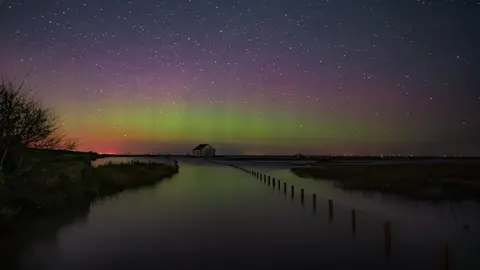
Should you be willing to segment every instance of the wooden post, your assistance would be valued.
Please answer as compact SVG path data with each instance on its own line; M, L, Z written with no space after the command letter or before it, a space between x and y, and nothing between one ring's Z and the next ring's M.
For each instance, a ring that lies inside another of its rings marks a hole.
M276 182L274 177L272 177L273 187L274 189L275 187L275 182Z
M355 210L351 210L352 227L352 234L355 239L356 231L356 212Z
M304 202L304 190L302 187L301 192L301 201L303 205Z
M316 194L312 194L312 200L313 210L315 213L316 209Z
M288 183L284 182L284 194L287 194L287 184Z
M277 187L278 185L278 190L280 190L280 180L278 180L278 184Z
M270 177L268 175L268 186L270 186Z
M388 258L391 254L391 247L392 239L391 224L390 222L386 222L384 225L384 230L385 250L385 254Z
M440 265L440 269L443 270L448 270L449 268L449 245L450 244L446 243L441 246L440 260L441 258Z
M292 185L291 188L291 198L294 198L294 185Z
M331 199L328 200L329 212L329 220L330 222L333 221L333 200Z

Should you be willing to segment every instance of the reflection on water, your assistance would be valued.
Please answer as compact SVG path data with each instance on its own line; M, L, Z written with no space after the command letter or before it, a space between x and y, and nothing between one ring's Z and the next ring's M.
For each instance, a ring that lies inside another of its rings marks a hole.
M231 167L212 164L202 160L180 160L180 172L170 181L162 181L157 185L123 193L113 198L93 204L86 220L68 225L57 231L53 241L46 239L35 240L22 250L18 265L20 269L255 269L298 269L304 267L331 269L424 269L439 269L441 243L449 241L452 269L480 269L479 247L479 204L472 203L436 205L410 202L382 196L366 196L361 193L347 192L335 188L328 182L299 178L290 173L285 165L254 165L248 162L243 165L269 174L294 186L296 193L292 201L290 194L284 195L282 183L280 190L262 183L254 177ZM387 220L391 222L392 239L390 257L385 254L384 224ZM305 199L302 206L300 199L300 188L305 189ZM329 213L327 199L333 199L333 213ZM316 194L316 209L313 208L312 192ZM352 209L356 209L354 230L352 218ZM469 231L461 227L463 223L469 223Z

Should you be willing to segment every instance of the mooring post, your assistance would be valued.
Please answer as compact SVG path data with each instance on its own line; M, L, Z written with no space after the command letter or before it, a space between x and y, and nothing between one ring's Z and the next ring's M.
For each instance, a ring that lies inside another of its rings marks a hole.
M287 194L287 184L288 183L284 182L284 194Z
M278 190L280 190L280 180L278 180L278 184L277 187L278 185Z
M443 270L449 270L449 245L450 244L446 243L441 246L440 260L441 258L440 265L440 269Z
M302 187L301 192L301 202L304 203L304 190Z
M356 231L356 212L355 210L351 210L352 227L352 231L353 237L355 237Z
M316 194L312 194L312 199L313 211L316 211Z
M384 226L385 250L385 254L388 258L391 254L392 234L391 227L391 223L389 222L385 222Z
M333 200L331 199L328 200L329 212L329 220L330 222L333 221Z
M291 185L291 198L294 198L294 185Z
M276 182L274 177L272 177L273 187L274 189L275 187L275 182Z

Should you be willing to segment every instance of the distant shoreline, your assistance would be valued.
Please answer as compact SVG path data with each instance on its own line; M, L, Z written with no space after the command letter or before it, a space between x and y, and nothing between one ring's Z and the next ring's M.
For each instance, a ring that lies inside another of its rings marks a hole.
M242 160L289 160L329 162L361 161L408 161L431 160L437 160L450 161L455 160L462 161L467 160L480 162L480 156L344 156L322 155L305 155L300 156L292 155L216 155L213 157L207 157L213 159ZM161 157L165 158L169 157L174 158L184 158L201 159L205 157L196 157L191 155L179 154L128 154L98 154L98 158L113 157Z

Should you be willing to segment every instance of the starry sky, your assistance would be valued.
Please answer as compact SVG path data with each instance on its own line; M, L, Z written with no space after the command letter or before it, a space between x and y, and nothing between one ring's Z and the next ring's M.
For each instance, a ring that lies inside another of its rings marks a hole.
M221 154L353 154L480 155L480 1L353 0L24 0L0 0L0 75L26 80L26 90L47 106L52 106L63 122L63 130L71 137L79 140L80 150L110 153L186 153L200 143L210 143Z

